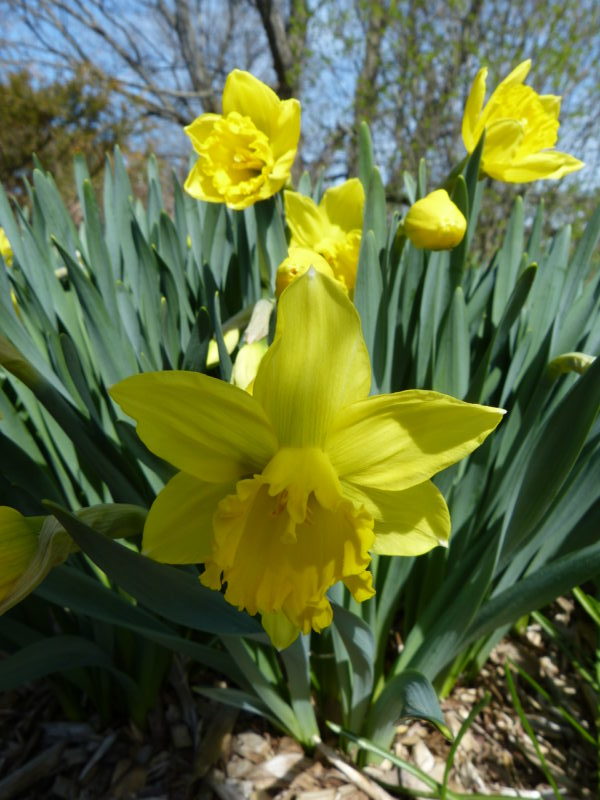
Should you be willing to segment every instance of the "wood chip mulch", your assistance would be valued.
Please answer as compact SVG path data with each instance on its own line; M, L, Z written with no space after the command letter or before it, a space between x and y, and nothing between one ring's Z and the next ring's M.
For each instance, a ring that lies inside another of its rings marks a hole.
M186 671L177 661L143 732L130 722L102 727L96 717L82 722L66 721L47 682L0 695L0 800L208 800L385 800L407 789L413 796L425 788L412 775L386 761L357 771L330 739L308 756L294 740L274 732L263 721L200 698L185 681ZM477 700L488 690L493 698L461 740L450 776L449 789L466 793L491 793L547 800L556 796L541 770L540 758L512 705L503 666L507 659L521 665L553 698L549 703L519 678L518 691L528 719L535 732L540 750L565 800L593 800L597 797L598 753L557 711L560 704L593 735L598 701L569 659L548 640L538 625L530 624L522 635L509 638L496 647L482 672L467 685L458 684L442 705L449 726L456 732ZM431 727L417 721L399 725L393 748L396 754L441 782L450 745ZM572 623L573 602L564 598L554 607L554 623L568 626Z

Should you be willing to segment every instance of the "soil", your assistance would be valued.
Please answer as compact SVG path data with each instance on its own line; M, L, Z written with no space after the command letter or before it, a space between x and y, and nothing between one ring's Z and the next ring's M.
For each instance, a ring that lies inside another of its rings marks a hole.
M295 741L272 730L262 720L204 700L192 691L184 665L177 660L143 731L131 723L102 726L93 718L82 723L65 720L49 684L42 682L0 696L0 800L51 798L70 800L260 800L381 800L395 796L418 796L424 788L412 775L386 761L358 772L336 747L333 737L308 756ZM458 744L448 783L450 790L470 794L488 794L554 799L558 788L563 800L592 800L598 796L598 748L564 719L563 708L594 738L599 699L578 669L577 658L567 654L533 621L519 635L514 634L497 646L477 678L459 683L441 704L450 728L456 733L477 701L489 692L490 700ZM451 745L433 727L414 721L399 725L393 749L397 755L441 782ZM585 619L577 618L571 598L561 598L549 612L555 625L569 636L576 653L594 653L596 632ZM513 705L503 665L508 661L520 665L542 688L550 699L546 699L513 671L525 715L535 734L535 747ZM556 783L554 790L547 777L549 771Z

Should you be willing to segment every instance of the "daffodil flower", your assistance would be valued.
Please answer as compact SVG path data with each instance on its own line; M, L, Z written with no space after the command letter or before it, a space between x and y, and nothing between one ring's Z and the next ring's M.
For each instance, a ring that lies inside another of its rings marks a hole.
M223 115L211 113L201 115L185 129L199 158L185 181L184 187L189 194L200 200L223 203L233 209L244 209L277 193L288 180L297 149L300 133L300 105L297 99L282 100L267 86L248 72L233 70L226 80L222 99Z
M482 170L491 177L505 182L528 182L541 179L562 177L583 167L584 163L570 155L552 149L557 141L561 98L554 95L540 95L523 83L531 67L531 60L527 59L517 66L497 87L484 107L486 87L487 68L480 69L474 81L466 105L462 123L463 142L468 153L473 151L485 130L485 140L481 165Z
M318 206L311 198L296 192L288 191L284 192L286 220L292 234L291 245L310 249L322 255L333 271L334 277L345 285L348 290L352 290L355 285L361 239L365 198L364 190L361 183L356 177L340 185L326 190Z
M436 392L419 390L369 397L371 369L358 314L338 283L312 269L292 283L280 298L275 340L259 365L252 396L238 388L199 373L179 371L146 373L127 378L112 388L111 395L137 423L138 434L148 447L180 470L161 491L150 510L143 536L143 553L157 560L170 563L205 563L202 583L217 590L225 587L225 600L252 614L261 613L263 625L276 646L285 647L301 632L320 631L333 620L327 590L341 580L359 602L372 596L371 554L419 555L448 540L451 525L445 500L429 478L475 449L500 422L502 410L466 403Z

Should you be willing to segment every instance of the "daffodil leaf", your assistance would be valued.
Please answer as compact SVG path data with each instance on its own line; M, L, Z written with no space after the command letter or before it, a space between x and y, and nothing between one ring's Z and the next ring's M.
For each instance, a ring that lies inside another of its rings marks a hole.
M369 127L367 122L363 121L360 123L358 135L359 136L358 159L358 174L366 192L368 188L369 181L374 165L374 160L372 140Z
M516 197L501 250L498 257L496 279L493 298L492 311L492 323L497 327L515 282L523 250L524 211L522 198Z
M219 593L203 587L195 576L188 571L157 563L124 546L102 536L56 504L46 503L49 510L54 514L81 549L122 588L149 608L176 623L186 625L194 629L215 633L248 634L261 632L262 628L254 619L230 606Z
M336 655L336 668L338 672L347 668L350 684L350 694L347 712L347 726L352 730L360 730L367 710L373 689L375 653L375 644L370 627L357 616L335 603L332 630Z
M470 345L466 317L464 295L461 287L457 286L443 326L440 332L439 344L436 356L433 384L433 389L462 399L466 394L469 382L470 358Z
M600 204L590 218L583 234L578 243L566 274L564 289L561 295L561 304L559 314L567 310L573 302L582 282L586 280L589 276L591 261L600 237Z
M367 723L367 735L375 744L385 747L390 746L398 720L407 718L424 720L432 723L447 739L452 740L452 734L443 717L435 691L429 680L420 672L413 670L408 670L390 679L376 701L372 706Z
M600 408L600 357L592 365L583 376L579 377L563 401L547 419L543 427L537 434L536 441L517 487L513 510L508 521L506 535L507 547L513 549L526 537L541 518L559 492L586 441L589 431L597 416Z
M82 205L85 223L85 243L84 248L87 264L94 264L94 274L101 295L110 317L115 320L119 318L116 296L116 282L109 253L102 232L99 211L94 190L88 177L81 185L83 204Z
M596 542L544 566L498 594L481 607L477 615L465 633L461 648L478 639L536 609L543 607L562 594L598 575L600 571L600 544ZM597 503L593 514L589 519L589 524L597 530L600 523L600 507Z
M67 566L59 566L53 570L34 592L45 600L70 609L75 612L106 623L127 629L171 650L188 656L239 683L243 678L233 660L226 654L214 648L203 645L191 639L179 636L177 632L140 607L129 602L120 594L107 590L100 582L78 570Z
M108 670L128 692L134 695L139 691L135 683L130 677L113 666L110 656L95 643L79 637L67 635L45 637L24 647L0 661L0 690L7 691L27 683L57 672L62 672L80 667L98 667Z

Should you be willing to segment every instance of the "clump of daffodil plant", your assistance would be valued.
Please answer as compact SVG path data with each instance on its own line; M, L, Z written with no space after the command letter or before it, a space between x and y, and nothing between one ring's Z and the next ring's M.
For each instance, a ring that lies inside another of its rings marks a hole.
M179 652L211 669L224 686L194 684L207 697L258 713L311 747L326 720L381 746L389 746L399 717L414 714L445 729L435 690L446 692L465 666L477 668L509 624L600 572L597 520L600 456L597 428L600 369L597 353L600 275L591 262L600 231L599 211L573 249L568 225L545 244L542 213L517 198L493 261L484 265L473 244L485 173L506 181L557 177L580 168L577 159L554 151L559 101L522 85L529 63L523 62L484 103L485 70L477 76L465 112L463 136L469 155L439 190L430 191L425 165L404 180L409 210L403 222L388 204L366 123L358 133L360 176L321 192L306 174L294 193L290 176L300 133L300 104L277 95L250 74L236 70L225 81L222 114L203 114L187 128L198 157L183 189L175 184L173 208L163 206L156 164L148 162L148 207L136 200L120 153L108 168L103 203L98 203L81 160L77 165L79 201L86 215L76 228L50 176L38 170L29 187L35 214L16 213L0 187L0 223L11 243L0 239L0 462L0 613L0 637L7 655L0 659L0 690L44 676L66 660L102 677L100 698L123 689L142 720L163 675L159 653ZM121 661L111 648L113 625L128 655L143 646L144 658Z
M111 395L138 424L138 434L149 448L181 470L161 492L150 511L144 533L143 551L153 558L171 563L205 563L201 581L215 590L225 586L225 598L234 605L260 617L275 646L287 647L300 632L320 631L332 622L332 609L326 591L341 580L359 603L374 594L369 566L372 553L403 556L420 554L447 542L451 528L447 508L442 495L429 478L471 452L499 424L502 410L463 402L436 392L410 391L370 398L371 370L357 312L338 283L311 268L281 295L275 340L260 364L251 396L237 388L201 374L176 371L136 375L112 387Z

